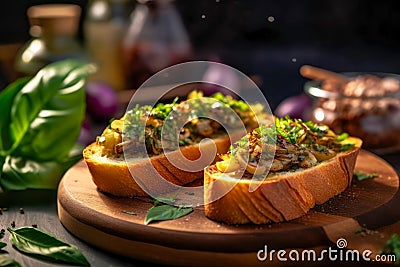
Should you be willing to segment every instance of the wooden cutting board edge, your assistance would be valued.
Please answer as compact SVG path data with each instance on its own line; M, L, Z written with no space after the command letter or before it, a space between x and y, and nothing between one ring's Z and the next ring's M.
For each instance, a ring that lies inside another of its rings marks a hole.
M205 241L197 247L201 248L196 250L196 246L187 249L171 246L171 242L164 243L157 239L157 235L164 229L156 228L149 228L151 234L142 233L142 238L139 233L132 233L128 236L124 236L123 232L114 233L111 229L102 228L92 222L86 220L79 215L80 212L85 212L85 203L75 203L76 205L70 205L66 199L73 199L77 196L72 196L67 188L63 188L65 182L68 178L68 172L60 184L59 190L58 207L60 221L70 232L87 242L111 252L133 258L147 261L158 262L177 265L186 264L197 259L203 261L207 258L219 259L225 264L231 261L236 264L241 262L252 265L257 265L260 263L257 259L255 250L242 250L233 248L231 252L213 250L212 246L209 251L203 246L210 242L217 240L214 235L218 233L213 233L209 236L199 233L192 236L198 236L188 241L195 242L200 240L205 237ZM309 232L304 232L303 245L299 242L296 247L304 247L307 243L313 247L320 247L330 241L335 242L336 238L347 235L356 228L361 225L353 218L341 218L342 223L350 225L346 231L337 231L338 228L346 229L346 227L336 227L332 224L327 223L326 225L319 227L310 225ZM362 157L367 157L369 162L372 160L386 171L384 172L392 176L396 179L397 185L396 191L393 196L399 195L398 188L398 176L391 166L378 157L368 152L362 151ZM257 231L252 234L246 233L241 235L236 241L238 242L247 235L247 242L241 243L242 247L252 238L257 239ZM96 190L93 183L90 188L92 201L98 201L97 196L103 194ZM295 227L286 232L285 236L290 235L298 240L301 235ZM384 204L377 208L381 213L385 213L387 209L392 207ZM164 236L173 235L174 231L170 229L165 229ZM278 230L275 234L269 237L277 238L283 233ZM391 205L397 205L399 197L395 197L387 202L397 201ZM86 179L89 177L70 177L75 182L79 179ZM190 238L190 232L189 235L176 235L181 238ZM271 240L261 239L266 244L272 244ZM396 213L394 217L400 218L400 214ZM221 234L220 238L229 237ZM262 245L257 247L261 249Z

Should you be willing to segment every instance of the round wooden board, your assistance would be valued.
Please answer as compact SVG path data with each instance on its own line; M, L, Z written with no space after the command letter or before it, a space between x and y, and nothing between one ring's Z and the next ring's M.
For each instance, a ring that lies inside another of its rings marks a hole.
M153 204L150 198L117 198L99 192L92 181L85 163L81 161L69 170L62 179L58 191L58 209L60 221L72 233L85 241L105 250L122 255L146 261L177 265L203 265L209 263L215 265L251 265L266 264L257 260L257 252L267 245L269 249L278 249L320 247L325 247L341 237L354 238L354 232L362 227L376 229L400 221L400 195L398 191L399 183L397 174L389 164L375 155L366 151L361 151L356 164L356 170L366 173L377 173L380 177L362 181L354 181L352 186L323 205L318 206L301 218L285 223L262 225L250 225L232 226L212 221L206 218L201 207L197 208L190 214L179 219L152 223L148 225L143 224L146 213ZM130 215L121 211L133 211L138 215Z

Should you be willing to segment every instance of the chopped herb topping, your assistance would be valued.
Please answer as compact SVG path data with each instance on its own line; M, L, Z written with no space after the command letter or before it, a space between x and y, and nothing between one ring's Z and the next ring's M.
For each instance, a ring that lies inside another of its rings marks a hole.
M283 118L276 118L274 125L263 125L248 134L231 146L227 155L222 155L221 158L230 163L221 163L217 164L217 168L223 172L228 172L237 171L243 169L251 174L261 175L260 171L268 171L265 165L270 164L270 173L285 171L293 171L299 168L309 168L316 165L320 162L333 158L337 153L355 148L355 144L342 142L349 137L347 133L337 135L325 125L319 125L309 121L305 122L300 119L293 119L287 116Z
M122 210L121 212L126 214L133 215L137 215L137 213L133 211Z
M175 98L172 103L159 103L154 107L137 105L125 114L121 119L111 121L109 126L97 140L98 144L102 146L103 155L118 157L124 153L128 153L134 156L144 156L144 154L151 156L160 154L166 151L176 150L176 146L185 146L199 143L204 138L215 136L219 136L225 133L227 129L236 129L244 124L248 128L254 128L258 125L256 114L253 110L246 102L218 93L208 98L202 97L202 93L195 92L188 95L188 101L180 102L178 98ZM229 111L233 110L236 115L228 114L226 107ZM216 121L222 121L225 127L223 127Z
M362 181L363 180L375 178L379 177L379 175L375 173L372 173L368 174L357 171L355 171L354 174L358 181Z

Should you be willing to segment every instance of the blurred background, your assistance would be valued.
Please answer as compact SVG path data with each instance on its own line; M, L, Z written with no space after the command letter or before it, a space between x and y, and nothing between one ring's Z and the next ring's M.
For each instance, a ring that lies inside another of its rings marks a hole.
M363 71L372 71L398 73L400 69L400 1L388 0L377 1L369 0L332 0L328 1L308 0L301 1L289 0L274 1L266 0L202 0L194 1L176 0L157 5L172 5L175 11L170 14L177 25L181 22L192 50L175 61L187 60L216 60L234 67L252 77L260 87L273 109L285 98L302 92L305 80L299 73L299 69L304 63L340 72ZM82 8L76 38L87 53L89 38L84 26L86 21L96 22L99 18L89 16L89 7L96 0L66 1L24 0L26 1L0 1L0 60L1 64L0 79L0 89L4 87L19 75L15 69L15 58L22 45L27 43L32 37L27 11L30 6L49 3L70 3L78 5ZM108 0L112 4L122 4L126 7L117 15L130 20L123 23L132 24L132 11L143 1L125 0ZM176 35L176 39L185 39L179 31L174 32L173 25L159 30L163 32L172 31L167 35ZM135 85L125 83L126 89ZM165 22L160 22L159 27L165 26ZM151 10L155 4L147 4Z

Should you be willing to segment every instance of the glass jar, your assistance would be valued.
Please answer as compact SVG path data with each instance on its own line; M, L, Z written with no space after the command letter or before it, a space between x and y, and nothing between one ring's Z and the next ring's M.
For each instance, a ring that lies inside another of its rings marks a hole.
M29 32L32 37L19 51L16 58L16 69L20 76L31 76L46 65L53 62L69 58L73 58L87 61L86 53L77 38L77 34L79 27L79 21L81 12L81 8L77 5L69 4L47 4L45 5L39 5L28 8L27 13L31 27Z
M358 137L363 140L363 148L368 149L379 154L395 152L400 150L400 75L384 73L346 73L349 78L347 83L341 86L327 82L323 83L315 81L311 81L306 83L304 88L306 93L313 98L313 104L311 109L307 113L306 118L318 123L326 124L334 131L338 133L346 131L349 135Z
M190 60L192 51L191 46L186 30L176 9L171 0L139 0L131 16L131 23L123 42L124 60L124 68L126 72L127 81L130 88L138 88L148 77L165 68L175 64Z
M97 71L89 77L89 80L104 82L110 85L114 88L118 90L126 89L125 75L123 68L122 40L126 33L130 19L130 15L134 7L134 0L91 0L87 7L85 19L83 25L84 32L85 46L91 61L95 63L97 67Z

